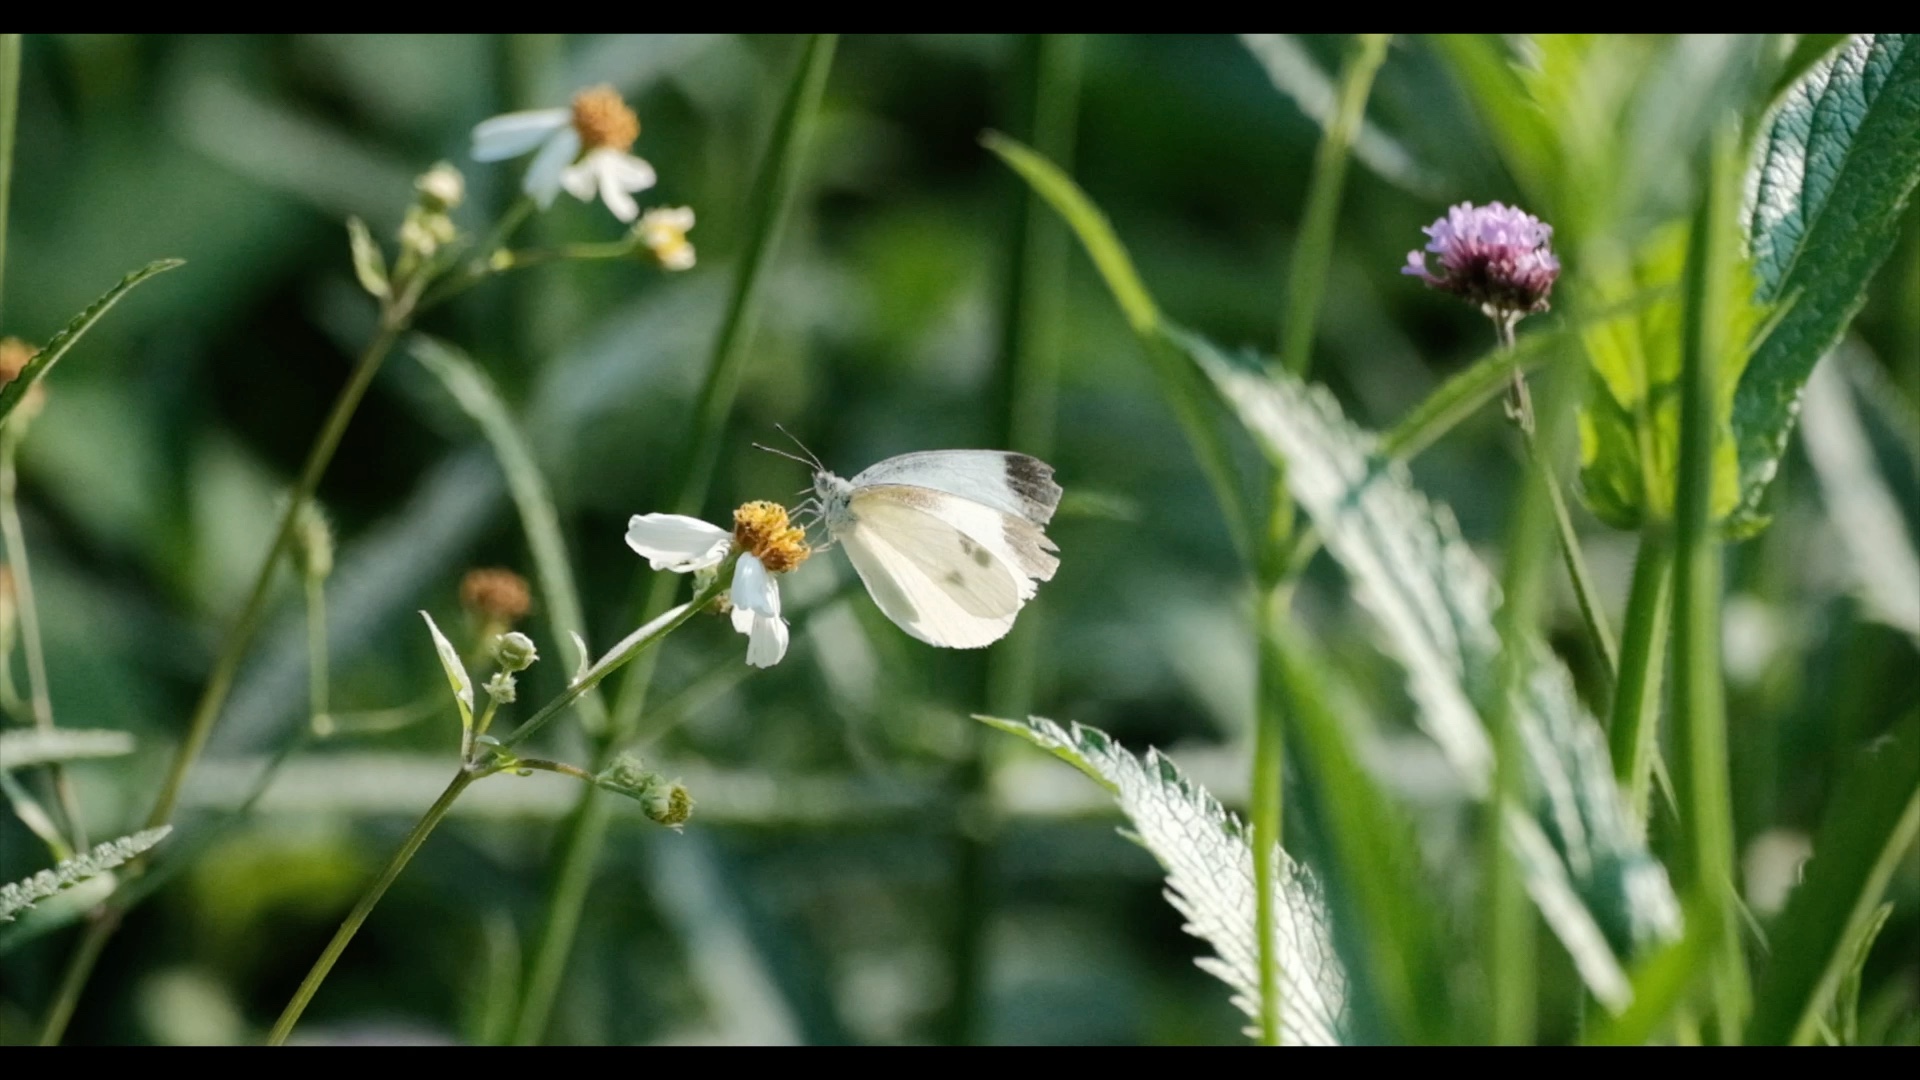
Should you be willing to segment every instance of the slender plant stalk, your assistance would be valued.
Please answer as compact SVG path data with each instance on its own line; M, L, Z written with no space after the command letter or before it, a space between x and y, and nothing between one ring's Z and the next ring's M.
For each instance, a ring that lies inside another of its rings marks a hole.
M13 155L16 136L19 85L21 69L21 33L0 34L0 315L4 314L6 258Z
M309 574L305 576L309 661L309 728L313 729L328 722L329 697L328 688L330 666L327 636L327 618L325 600L325 579L317 575Z
M1484 939L1489 997L1488 1041L1496 1045L1530 1045L1535 1039L1537 924L1507 833L1507 817L1526 805L1524 750L1516 714L1543 604L1544 577L1550 529L1558 525L1561 550L1576 557L1579 549L1563 514L1553 467L1565 445L1572 405L1566 371L1550 374L1541 417L1534 416L1525 396L1523 377L1515 370L1517 420L1527 452L1520 496L1510 521L1502 585L1503 602L1498 617L1502 637L1501 674L1504 687L1490 718L1495 756L1494 797L1485 808L1482 857L1488 873ZM1512 349L1512 323L1495 319L1503 348Z
M55 727L44 649L23 530L17 507L17 454L26 429L22 418L0 428L0 536L4 536L9 567L14 581L16 611L27 672L30 711L35 728L47 732ZM55 761L48 768L64 827L64 834L70 851L85 851L89 846L75 791L63 766Z
M1673 710L1678 729L1675 780L1679 795L1684 842L1675 862L1683 887L1695 895L1713 938L1705 950L1715 1035L1721 1043L1737 1043L1744 1025L1749 990L1734 907L1734 841L1720 650L1721 555L1710 512L1719 370L1726 347L1726 279L1732 267L1725 239L1734 202L1728 183L1730 153L1724 135L1708 172L1708 190L1693 225L1685 278L1685 304L1672 627L1674 636Z
M697 514L704 504L724 441L725 425L745 369L752 331L764 292L763 277L799 185L800 168L822 97L838 37L814 34L807 39L760 168L748 208L747 240L695 410L689 449L673 506L675 513ZM610 818L609 804L589 787L567 823L562 850L514 1029L515 1044L536 1044L545 1032ZM605 736L600 742L596 767L632 737L638 726L654 666L650 656L632 667L618 690ZM646 620L667 607L676 585L672 575L658 574L650 586L640 612Z
M1030 188L1016 181L1003 304L1002 336L989 423L989 443L1044 458L1051 456L1058 386L1060 325L1069 241L1064 227ZM968 1046L980 1040L983 990L989 981L986 941L993 903L993 850L999 823L992 800L992 761L986 728L968 724L963 758L956 781L949 948L950 993L940 1025L942 1043ZM1020 83L1023 99L1013 105L1027 136L1051 159L1070 167L1078 112L1082 43L1080 35L1034 34L1022 39ZM1023 717L1032 711L1042 612L1029 607L1004 640L980 658L981 693L994 715Z
M1647 819L1657 739L1671 607L1672 544L1663 527L1650 527L1643 535L1635 563L1628 603L1620 667L1610 718L1609 741L1615 776L1626 793L1637 819L1644 823Z
M1283 1040L1282 980L1276 935L1278 893L1274 875L1279 863L1284 820L1285 705L1289 693L1279 667L1282 646L1277 625L1288 618L1293 572L1306 564L1290 559L1296 540L1295 514L1282 463L1273 477L1268 526L1256 559L1255 636L1260 643L1256 685L1255 738L1250 791L1260 1000L1257 1036L1263 1045L1280 1045ZM1289 275L1281 351L1282 367L1303 378L1311 365L1311 353L1351 147L1361 125L1372 82L1385 57L1390 34L1359 34L1342 71L1335 110L1318 148Z
M302 1014L338 959L373 909L457 799L480 775L463 767L417 823L371 887L363 894L300 985L275 1024L267 1040L268 1045L278 1046L284 1043Z
M1287 298L1287 321L1282 331L1281 360L1289 372L1303 376L1308 370L1315 326L1332 254L1335 229L1351 147L1364 120L1365 108L1374 78L1384 60L1391 34L1360 34L1344 66L1334 112L1316 153L1300 235L1296 242Z

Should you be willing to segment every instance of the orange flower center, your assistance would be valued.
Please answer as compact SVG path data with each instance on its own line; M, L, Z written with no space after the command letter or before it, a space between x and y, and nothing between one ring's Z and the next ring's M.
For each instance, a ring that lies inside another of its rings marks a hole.
M640 125L636 115L626 104L618 92L608 85L602 85L577 94L572 105L572 122L582 141L585 151L608 148L623 152L630 149L640 133Z
M757 557L770 573L782 573L792 570L805 561L811 553L804 531L790 524L787 510L777 503L758 501L745 504L735 511L735 543L742 550Z

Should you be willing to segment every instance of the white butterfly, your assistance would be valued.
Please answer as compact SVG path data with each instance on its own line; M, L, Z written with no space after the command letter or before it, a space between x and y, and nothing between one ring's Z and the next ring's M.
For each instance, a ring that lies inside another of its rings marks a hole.
M910 635L938 647L981 648L1007 635L1021 607L1035 595L1038 581L1050 580L1059 565L1055 546L1043 532L1063 493L1047 464L1024 454L985 450L952 450L909 453L881 461L847 481L816 464L812 498L804 504L845 551L881 611Z

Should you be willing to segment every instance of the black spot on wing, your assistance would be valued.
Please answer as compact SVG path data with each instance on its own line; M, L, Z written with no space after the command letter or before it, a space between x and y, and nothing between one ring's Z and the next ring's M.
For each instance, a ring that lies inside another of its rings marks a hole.
M1005 455L1006 479L1010 489L1021 499L1026 516L1038 524L1044 525L1050 520L1060 500L1062 488L1052 480L1053 470L1047 463L1025 454L1009 453Z

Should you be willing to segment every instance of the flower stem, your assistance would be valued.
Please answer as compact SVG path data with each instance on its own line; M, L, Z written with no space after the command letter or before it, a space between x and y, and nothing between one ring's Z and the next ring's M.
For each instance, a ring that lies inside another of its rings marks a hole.
M1626 792L1636 819L1644 824L1648 818L1651 780L1655 758L1671 607L1672 543L1661 528L1650 527L1642 537L1632 576L1618 681L1611 709L1609 743L1616 778Z
M808 36L759 170L748 206L746 236L733 287L695 409L689 447L673 506L676 513L697 514L706 500L748 354L752 328L764 291L764 271L798 190L802 160L815 122L838 38L834 34ZM538 1042L546 1028L609 820L609 805L597 789L588 788L570 819L539 942L531 962L513 1040L522 1046ZM636 733L654 668L650 657L635 666L620 683L605 736L598 742L596 765L600 765ZM638 607L643 619L651 620L670 603L676 585L668 574L655 575Z
M379 876L350 912L286 1006L268 1037L268 1045L282 1045L340 956L376 905L465 789L482 776L463 767L416 824Z
M26 428L22 418L0 428L0 536L4 537L9 567L14 581L16 611L26 663L30 711L35 728L47 732L55 727L44 648L23 531L17 508L17 453ZM74 788L61 763L51 763L49 773L65 828L65 836L71 851L85 851L89 847Z

